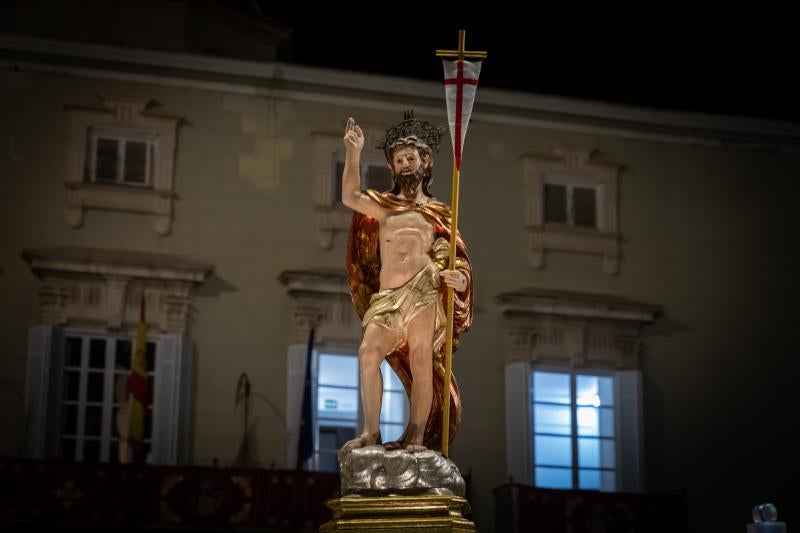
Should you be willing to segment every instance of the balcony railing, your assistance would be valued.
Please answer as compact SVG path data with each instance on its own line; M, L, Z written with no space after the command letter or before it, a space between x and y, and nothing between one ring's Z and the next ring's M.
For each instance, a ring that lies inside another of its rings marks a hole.
M337 473L300 472L277 470L200 467L141 466L0 458L0 523L19 527L112 528L144 528L150 530L208 529L278 531L316 531L331 515L323 502L339 494L339 477Z
M681 496L541 489L526 485L506 484L494 490L495 510L495 531L505 533L679 533L686 530L683 500Z

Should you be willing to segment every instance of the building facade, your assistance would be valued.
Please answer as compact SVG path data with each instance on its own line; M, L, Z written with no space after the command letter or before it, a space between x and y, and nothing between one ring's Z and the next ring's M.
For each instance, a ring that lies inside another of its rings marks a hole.
M3 34L0 41L0 307L3 325L0 454L92 461L119 461L118 410L125 404L124 380L142 300L150 328L150 461L159 464L240 464L243 441L250 466L293 468L309 327L316 325L314 358L316 452L308 467L335 470L335 450L360 424L356 351L361 333L344 280L345 242L351 214L340 202L341 138L347 117L354 116L368 135L362 171L365 187L388 188L388 174L376 141L412 107L420 117L445 125L443 90L438 83L297 66ZM710 527L718 517L745 523L747 510L760 499L788 500L791 367L796 350L788 338L792 323L790 262L800 125L632 108L480 88L466 144L461 189L461 229L474 265L477 315L455 356L454 369L464 397L464 420L451 455L470 479L474 516L482 530L492 529L492 489L511 480L539 487L627 492L680 493L686 497L690 531ZM383 429L387 435L403 427L407 409L402 388L385 373ZM435 157L433 194L449 203L449 142ZM248 421L234 398L243 372L253 387ZM751 428L771 428L766 440Z

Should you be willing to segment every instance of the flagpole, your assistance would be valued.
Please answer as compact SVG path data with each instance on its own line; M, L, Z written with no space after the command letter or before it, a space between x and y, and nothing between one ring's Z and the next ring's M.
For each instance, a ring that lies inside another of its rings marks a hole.
M134 463L141 463L146 461L146 454L147 450L144 443L144 432L147 414L148 383L147 378L147 343L148 329L145 312L146 305L144 288L143 288L140 305L140 314L135 344L131 362L131 369L128 381L129 398L128 447L132 453Z
M445 371L443 387L443 405L442 438L441 448L443 456L449 457L450 390L451 386L455 296L453 287L447 286L447 316L445 346L444 363ZM460 186L460 173L462 132L451 129L454 144L451 201L451 217L449 259L448 268L453 271L456 267L457 236ZM459 30L459 41L457 50L436 50L436 56L444 58L456 58L458 62L463 63L465 57L476 58L486 58L486 51L465 51L465 30ZM456 112L459 117L462 110L457 108ZM462 91L462 86L457 86L456 91ZM459 106L461 101L459 92Z

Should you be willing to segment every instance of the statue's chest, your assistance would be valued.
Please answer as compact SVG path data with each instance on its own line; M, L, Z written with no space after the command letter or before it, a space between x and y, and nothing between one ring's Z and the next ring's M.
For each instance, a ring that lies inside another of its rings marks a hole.
M417 211L405 211L399 213L393 214L386 219L385 226L385 230L391 233L403 232L407 230L433 235L433 228L430 223L422 214Z

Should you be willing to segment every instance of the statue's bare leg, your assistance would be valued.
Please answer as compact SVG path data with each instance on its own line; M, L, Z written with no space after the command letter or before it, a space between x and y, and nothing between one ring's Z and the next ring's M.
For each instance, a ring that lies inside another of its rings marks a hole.
M381 363L400 338L401 333L370 322L366 327L362 342L359 348L360 388L364 420L364 429L361 435L347 442L342 448L342 453L346 453L353 449L380 443L380 417L383 389L382 378L380 368Z
M424 434L431 407L433 395L433 337L436 313L435 302L416 315L408 324L408 337L410 366L412 377L412 386L410 402L410 415L409 424L406 434L406 450L413 452L425 451Z

